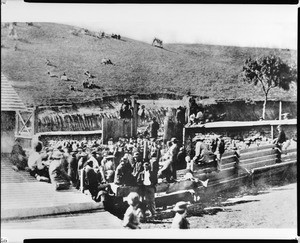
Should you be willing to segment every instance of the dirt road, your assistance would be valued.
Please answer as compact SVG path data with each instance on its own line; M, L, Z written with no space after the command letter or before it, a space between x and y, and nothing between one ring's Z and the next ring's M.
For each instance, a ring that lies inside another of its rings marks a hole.
M188 218L191 228L249 228L297 228L297 183L287 185L278 187L274 187L258 191L257 195L247 195L230 198L222 202L220 202L218 206L205 207L200 214L196 207L201 207L201 205L192 205L189 209L189 214ZM170 228L172 220L172 218L167 218L169 219L158 220L154 222L141 224L143 229L164 228Z

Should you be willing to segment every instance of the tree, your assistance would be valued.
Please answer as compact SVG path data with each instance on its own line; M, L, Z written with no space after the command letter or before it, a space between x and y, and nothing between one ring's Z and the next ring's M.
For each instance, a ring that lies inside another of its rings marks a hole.
M290 89L290 85L292 81L296 82L297 78L296 69L283 62L280 58L273 55L265 56L258 58L254 60L250 58L246 60L243 66L242 79L246 82L251 83L255 85L261 85L262 89L264 93L265 97L263 105L263 109L262 118L265 119L266 104L268 99L268 95L271 89L276 87L281 88L286 91Z

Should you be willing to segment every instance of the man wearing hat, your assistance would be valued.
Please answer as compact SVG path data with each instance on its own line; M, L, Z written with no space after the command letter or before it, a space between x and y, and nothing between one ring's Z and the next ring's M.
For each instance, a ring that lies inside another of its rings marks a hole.
M138 174L142 171L143 171L143 168L142 157L139 152L135 152L133 155L133 162L132 166L133 170L132 174L137 181Z
M173 209L176 213L174 218L173 219L171 227L173 229L188 229L190 228L190 224L186 218L187 214L187 207L189 204L188 202L180 201L179 203L178 201Z
M143 198L144 202L145 202L148 209L153 217L156 213L155 200L155 190L156 190L155 186L156 178L155 180L156 175L152 172L150 165L150 162L144 162L143 166L143 170L139 173L137 178L137 182L140 188L140 193Z

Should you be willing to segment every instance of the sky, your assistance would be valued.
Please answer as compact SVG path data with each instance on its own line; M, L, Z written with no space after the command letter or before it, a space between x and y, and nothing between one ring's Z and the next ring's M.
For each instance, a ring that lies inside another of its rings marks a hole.
M134 39L150 43L154 37L161 39L165 43L193 43L240 46L297 49L297 5L239 5L177 4L82 4L26 3L19 0L6 0L6 3L1 5L2 22L48 22L63 23L87 28L93 30L119 34Z

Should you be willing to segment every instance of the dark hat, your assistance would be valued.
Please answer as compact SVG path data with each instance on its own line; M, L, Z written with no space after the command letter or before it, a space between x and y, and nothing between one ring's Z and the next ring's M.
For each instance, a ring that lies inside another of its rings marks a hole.
M194 142L197 141L201 141L205 140L205 137L201 135L198 135L194 137L192 141Z
M172 137L170 141L173 142L178 142L177 138L173 137L173 139Z

